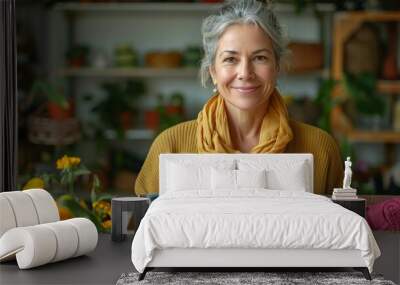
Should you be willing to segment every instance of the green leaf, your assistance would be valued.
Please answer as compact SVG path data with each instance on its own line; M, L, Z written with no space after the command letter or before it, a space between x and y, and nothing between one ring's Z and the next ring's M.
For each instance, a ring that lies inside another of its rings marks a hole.
M81 168L75 169L73 171L75 177L76 177L84 175L88 175L92 172L91 171L87 169L84 167L85 168Z
M100 186L100 182L97 175L95 173L93 176L93 181L91 191L91 201L92 205L97 199L97 195L96 192L99 188Z
M106 200L107 201L111 200L114 196L111 194L106 193L102 194L98 196L97 197L96 203L98 201Z
M99 231L102 227L101 222L97 216L93 214L90 210L83 208L79 203L79 201L71 195L66 194L59 197L58 202L61 205L65 207L70 210L72 214L76 217L82 217L90 219L96 226L96 227Z
M373 75L368 73L364 73L359 75L344 74L343 79L344 85L348 93L355 104L357 111L363 114L368 115L383 115L385 111L385 103L382 97L377 94L376 88L376 84L377 78Z

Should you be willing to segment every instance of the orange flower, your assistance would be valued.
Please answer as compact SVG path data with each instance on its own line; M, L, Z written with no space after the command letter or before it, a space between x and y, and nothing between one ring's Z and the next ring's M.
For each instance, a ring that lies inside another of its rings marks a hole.
M106 229L110 229L112 226L112 222L109 218L109 220L107 220L102 223L102 227Z
M111 216L111 206L110 202L109 202L102 200L100 201L96 201L98 202L93 203L93 207L95 211L99 213L103 213L107 215Z
M68 219L73 218L73 216L71 212L65 207L60 207L60 205L58 211L59 209L60 220L64 220Z

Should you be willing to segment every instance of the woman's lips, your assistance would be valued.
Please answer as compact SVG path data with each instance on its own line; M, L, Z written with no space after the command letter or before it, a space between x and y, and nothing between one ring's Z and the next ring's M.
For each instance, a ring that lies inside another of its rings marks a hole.
M240 92L241 93L247 94L250 93L254 92L258 87L259 86L256 86L252 87L231 87L234 89Z

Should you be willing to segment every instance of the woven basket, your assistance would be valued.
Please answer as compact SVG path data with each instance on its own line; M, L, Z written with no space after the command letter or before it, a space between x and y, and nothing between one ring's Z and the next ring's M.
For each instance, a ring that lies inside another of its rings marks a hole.
M76 142L80 139L80 130L79 121L75 118L70 118L63 120L54 120L49 118L33 116L29 120L29 140L35 144L54 145L65 145L72 144Z

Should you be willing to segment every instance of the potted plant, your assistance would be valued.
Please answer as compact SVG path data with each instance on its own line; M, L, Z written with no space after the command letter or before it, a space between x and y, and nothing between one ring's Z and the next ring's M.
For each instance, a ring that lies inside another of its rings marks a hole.
M56 120L63 120L69 118L73 116L73 111L72 102L68 101L66 97L60 89L54 85L48 82L38 80L34 82L34 83L31 91L37 99L37 100L41 101L45 104L49 117Z
M146 88L144 82L140 80L129 80L122 83L104 83L101 88L107 93L106 98L94 107L93 111L98 113L100 120L104 126L119 131L123 131L132 127L133 123L133 117L137 110L136 102L141 96L145 94Z
M183 95L179 92L175 92L170 95L169 102L167 103L164 102L164 97L161 95L158 96L158 105L156 109L158 113L159 121L158 132L161 132L166 129L183 121L184 119L184 100Z
M84 45L76 45L72 47L66 52L66 55L67 63L70 67L79 68L88 64L88 60L89 52L90 50L88 46Z

